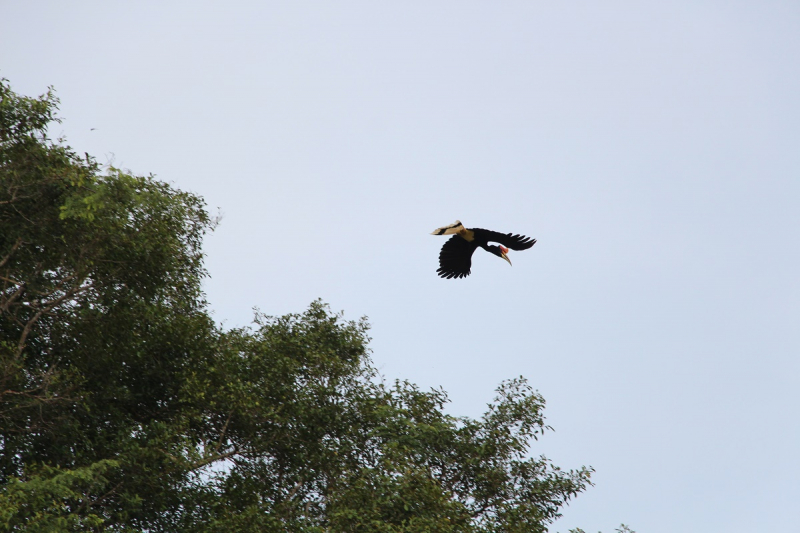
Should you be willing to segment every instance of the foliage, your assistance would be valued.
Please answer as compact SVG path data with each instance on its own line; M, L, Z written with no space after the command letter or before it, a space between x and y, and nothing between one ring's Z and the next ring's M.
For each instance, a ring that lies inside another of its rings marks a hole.
M5 530L12 530L23 524L28 532L39 532L89 530L97 528L103 524L102 518L93 512L98 503L104 496L107 480L104 475L108 470L117 466L116 462L111 460L103 460L87 467L66 470L55 467L42 466L39 473L27 473L25 482L13 477L0 495L0 522Z
M9 531L172 531L543 532L569 499L588 487L591 468L564 472L543 457L530 457L530 445L547 430L543 416L544 400L521 378L503 383L487 412L479 420L449 416L442 411L447 398L443 390L422 391L408 382L384 383L369 362L367 321L348 321L317 301L303 313L272 318L258 313L254 327L222 331L211 319L200 287L204 273L200 240L214 225L199 198L150 177L141 177L113 168L102 170L90 156L79 157L68 147L47 137L47 125L55 119L57 100L50 91L37 99L18 96L4 80L0 85L0 338L0 522Z
M615 533L637 533L634 531L624 524L621 524L620 527L615 529ZM584 533L586 532L582 529L580 528L577 528L569 530L569 533Z

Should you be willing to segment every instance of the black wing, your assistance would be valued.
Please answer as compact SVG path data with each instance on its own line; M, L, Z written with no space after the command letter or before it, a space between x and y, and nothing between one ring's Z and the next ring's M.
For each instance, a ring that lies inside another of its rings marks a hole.
M471 256L478 246L475 241L471 242L467 241L459 235L453 235L443 246L440 252L439 259L439 263L440 267L437 272L439 276L448 279L465 277L470 274L471 264Z
M512 250L525 250L530 248L536 243L536 239L510 233L505 234L489 230L478 228L470 229L475 233L476 239L485 239L486 241L497 242Z

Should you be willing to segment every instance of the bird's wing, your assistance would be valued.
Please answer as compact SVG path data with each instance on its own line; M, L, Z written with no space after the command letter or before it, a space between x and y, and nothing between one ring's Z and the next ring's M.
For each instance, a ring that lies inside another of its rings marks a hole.
M478 228L473 228L472 230L475 234L477 238L484 238L488 241L497 242L512 250L525 250L530 248L536 243L536 239L531 238L517 234L517 235L510 233L505 234L489 230Z
M471 256L477 247L477 243L467 241L459 235L453 235L443 246L440 252L439 259L439 263L440 267L437 271L440 277L447 278L460 278L465 277L470 274L471 264Z

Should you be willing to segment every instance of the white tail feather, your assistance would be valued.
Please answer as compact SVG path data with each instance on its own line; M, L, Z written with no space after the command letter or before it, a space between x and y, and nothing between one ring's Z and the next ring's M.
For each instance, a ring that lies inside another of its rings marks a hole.
M434 235L444 235L457 234L461 231L465 229L460 221L456 220L454 223L444 227L436 229L435 231L430 234Z

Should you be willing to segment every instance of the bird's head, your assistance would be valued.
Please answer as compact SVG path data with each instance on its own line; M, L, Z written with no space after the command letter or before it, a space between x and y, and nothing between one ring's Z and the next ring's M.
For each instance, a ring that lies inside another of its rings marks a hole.
M491 246L487 247L488 251L507 261L511 266L511 262L507 255L508 251L509 251L507 247L501 245L499 246Z

